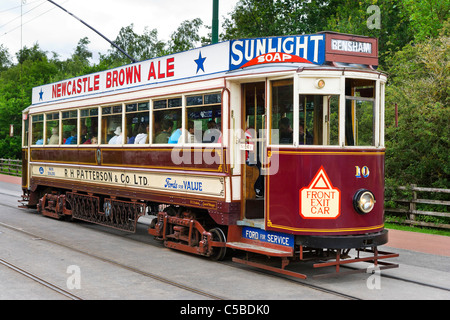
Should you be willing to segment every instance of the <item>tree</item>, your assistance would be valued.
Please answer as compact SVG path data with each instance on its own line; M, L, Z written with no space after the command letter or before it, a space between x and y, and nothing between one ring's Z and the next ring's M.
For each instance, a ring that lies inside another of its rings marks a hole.
M165 42L158 40L158 33L157 29L150 30L146 27L142 36L134 32L134 23L126 27L122 27L117 37L114 42L128 54L138 61L150 59L164 54ZM109 68L131 63L129 59L118 50L112 46L107 55L101 55L100 64L107 64Z
M168 44L168 53L173 53L190 50L196 47L201 39L199 32L199 28L203 25L203 21L199 18L195 18L197 19L183 21L177 29L176 31L171 34L171 38Z
M0 83L0 153L0 157L13 158L17 159L21 157L21 143L22 111L31 104L31 96L32 88L42 84L51 82L53 78L58 74L58 69L54 63L47 58L46 52L41 50L37 44L30 48L25 47L17 53L17 58L20 63L12 66L1 72ZM10 124L14 125L15 137L9 137L9 131Z
M383 67L385 57L399 50L406 44L413 39L414 35L410 28L409 21L409 17L402 1L394 0L362 0L358 1L352 0L341 0L336 7L335 13L327 19L327 24L326 29L337 32L354 34L374 37L378 38L379 48L379 63ZM371 26L372 19L378 19L379 25L375 25Z
M0 72L5 70L9 68L11 65L12 64L10 55L8 49L1 44L0 45Z
M409 17L410 26L416 41L422 41L430 37L437 37L445 22L448 19L450 11L450 1L434 0L403 0L404 6Z
M439 37L414 44L409 44L388 59L387 64L392 76L386 90L386 146L387 150L386 159L386 175L389 183L406 184L413 183L422 186L449 187L450 165L449 157L450 117L449 99L450 77L449 59L450 55L450 20L446 20ZM399 105L399 127L393 125L395 102Z
M309 1L301 0L285 0L281 1L269 0L241 0L236 6L234 10L231 14L231 19L226 19L223 25L225 32L224 39L231 39L251 37L276 36L291 34L298 34L313 33L325 30L326 21L329 16L334 13L335 9L339 2L335 0L313 0Z

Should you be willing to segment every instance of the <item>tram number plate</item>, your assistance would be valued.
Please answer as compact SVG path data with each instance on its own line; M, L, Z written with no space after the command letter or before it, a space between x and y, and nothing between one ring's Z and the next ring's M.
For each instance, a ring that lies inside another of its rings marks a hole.
M288 234L270 231L249 227L243 227L242 232L242 237L247 239L261 241L267 243L285 246L288 247L294 247L294 237L292 234Z

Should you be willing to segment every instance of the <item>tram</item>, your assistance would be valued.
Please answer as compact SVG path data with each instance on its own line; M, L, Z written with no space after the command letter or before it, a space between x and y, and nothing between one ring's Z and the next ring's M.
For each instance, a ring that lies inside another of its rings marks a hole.
M143 216L151 216L148 233L169 247L218 260L224 258L227 252L246 252L245 258L234 256L233 261L302 278L307 276L287 269L288 263L318 259L314 267L335 266L337 272L343 263L367 261L386 269L397 265L379 260L397 256L377 249L389 240L384 225L384 97L387 76L378 70L378 42L376 38L328 32L314 34L232 40L33 88L31 105L23 111L23 199L25 207L36 207L41 214L58 219L68 218L81 220L135 233L137 221ZM258 256L281 260L280 268L259 261ZM348 255L353 248L359 254L353 258ZM361 251L370 252L368 256L359 255Z

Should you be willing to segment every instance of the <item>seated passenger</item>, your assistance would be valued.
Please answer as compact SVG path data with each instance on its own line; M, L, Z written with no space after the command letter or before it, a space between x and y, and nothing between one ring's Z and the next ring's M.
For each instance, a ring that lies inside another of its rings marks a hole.
M123 136L120 125L118 126L114 132L115 136L114 136L109 140L108 144L122 144L123 142Z
M182 132L181 128L178 128L173 132L168 141L169 144L176 144L178 143L180 138L181 138Z
M218 126L214 120L210 120L207 125L208 129L205 132L203 140L204 143L219 143L221 139L221 133L219 129L218 130Z
M59 139L58 128L54 127L52 129L52 135L49 139L48 144L51 145L55 145L59 144Z
M290 124L290 119L286 117L283 117L279 122L279 143L282 144L292 144L293 142L293 130Z
M98 141L97 136L96 138L95 136L91 138L91 144L98 144Z
M306 144L308 145L312 145L313 143L313 137L306 129L306 133L304 132L304 128L302 124L299 124L299 144L302 145Z
M164 119L162 125L162 132L159 133L156 137L154 142L157 143L168 143L169 138L171 134L173 125L173 121L168 119Z
M148 134L149 126L144 124L144 123L139 124L138 133L135 138L134 143L135 144L145 144L147 139Z
M70 134L72 135L66 139L64 144L77 144L77 136L75 130L72 130Z
M188 143L196 143L201 142L201 137L202 133L201 128L201 123L200 121L200 125L197 131L198 131L198 137L196 134L194 126L194 121L190 120L188 122L187 132L186 139L187 144ZM180 139L177 143L181 143Z

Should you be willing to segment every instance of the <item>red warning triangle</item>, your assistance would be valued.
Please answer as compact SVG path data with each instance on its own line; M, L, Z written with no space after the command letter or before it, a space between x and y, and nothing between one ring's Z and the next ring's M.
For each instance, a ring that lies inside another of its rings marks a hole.
M327 177L324 173L323 170L321 170L312 185L311 189L332 189L329 182Z

